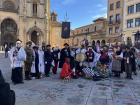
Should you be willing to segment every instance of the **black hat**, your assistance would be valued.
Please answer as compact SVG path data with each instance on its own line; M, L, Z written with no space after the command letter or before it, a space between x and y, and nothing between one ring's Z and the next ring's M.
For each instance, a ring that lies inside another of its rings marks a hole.
M45 46L47 47L51 47L51 45L49 44L47 45Z
M69 46L69 44L67 43L65 43L64 46Z
M33 49L38 49L40 47L37 46L33 46Z
M29 41L25 44L28 45L32 45L32 43L33 42Z

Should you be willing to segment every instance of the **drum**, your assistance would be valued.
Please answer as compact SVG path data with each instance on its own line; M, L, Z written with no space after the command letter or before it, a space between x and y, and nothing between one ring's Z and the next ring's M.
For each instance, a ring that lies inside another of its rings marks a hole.
M76 55L76 61L81 62L85 61L86 59L86 55L82 53L80 53Z

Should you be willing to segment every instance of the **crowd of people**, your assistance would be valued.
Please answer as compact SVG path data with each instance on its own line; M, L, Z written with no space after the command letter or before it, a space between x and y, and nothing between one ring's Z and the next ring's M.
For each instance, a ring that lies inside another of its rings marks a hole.
M58 73L60 74L60 79L67 79L65 80L71 79L86 78L91 79L97 81L97 80L101 80L105 78L115 77L120 78L121 74L125 72L127 80L128 79L133 79L131 75L137 75L137 64L139 68L140 67L139 62L139 50L134 47L132 47L125 45L117 44L108 46L104 44L102 45L101 46L99 42L90 46L85 43L81 43L81 47L77 48L70 47L67 43L64 44L64 48L62 49L57 48L59 47L51 48L51 45L45 45L39 46L35 45L30 41L26 43L26 47L22 47L22 41L18 40L16 43L16 46L10 49L9 54L8 52L11 62L12 74L11 78L13 83L16 84L23 83L23 78L24 78L23 74L25 74L25 80L31 80L34 78L39 79L43 77L43 76L48 77L49 77L51 73L50 74L51 71L54 75ZM58 68L62 68L61 69L60 73L58 70Z

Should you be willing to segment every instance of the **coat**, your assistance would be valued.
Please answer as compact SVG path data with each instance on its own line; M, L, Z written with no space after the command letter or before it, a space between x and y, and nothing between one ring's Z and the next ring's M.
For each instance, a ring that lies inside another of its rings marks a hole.
M65 58L68 57L70 58L71 56L70 50L63 48L60 53L60 60L59 67L62 68L65 61Z
M44 67L45 69L44 64L44 51L38 51L39 57L39 71L42 73L44 73Z
M28 63L32 63L34 60L34 58L33 49L26 47L25 50L27 57L26 56L26 61L24 62Z
M64 63L64 64L61 71L60 76L60 78L64 79L65 78L69 76L70 78L72 73L70 66L70 64Z
M24 49L24 48L21 47L18 51L16 47L14 47L9 51L9 55L11 63L11 68L19 67L23 67L24 62L26 59L26 53Z
M51 64L53 60L53 55L51 51L45 51L44 54L44 62L47 62L48 65L48 63Z

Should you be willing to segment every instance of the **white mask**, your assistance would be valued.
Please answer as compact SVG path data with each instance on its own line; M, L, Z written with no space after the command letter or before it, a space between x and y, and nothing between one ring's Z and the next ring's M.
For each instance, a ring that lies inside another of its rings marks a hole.
M21 41L17 41L16 43L16 47L20 48L21 46Z

